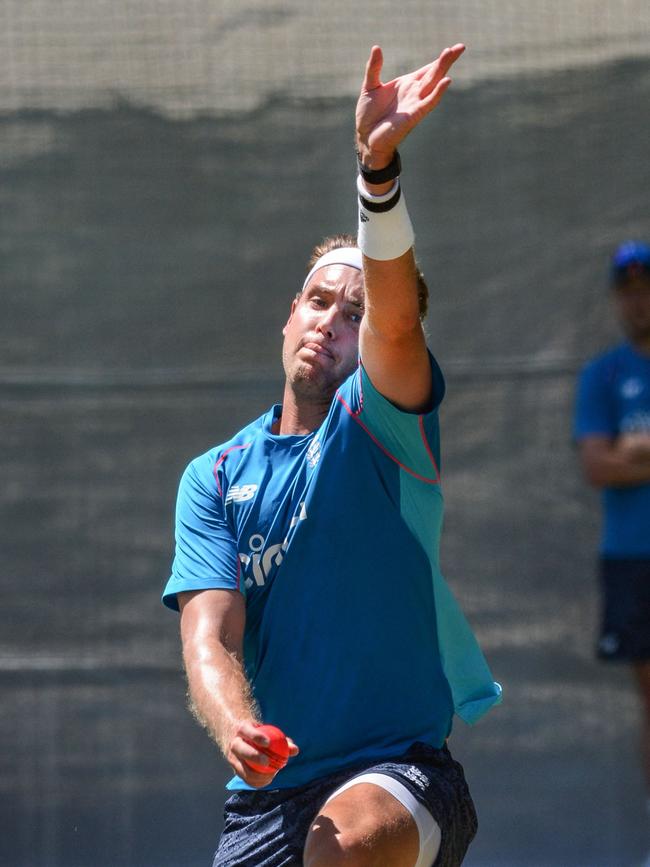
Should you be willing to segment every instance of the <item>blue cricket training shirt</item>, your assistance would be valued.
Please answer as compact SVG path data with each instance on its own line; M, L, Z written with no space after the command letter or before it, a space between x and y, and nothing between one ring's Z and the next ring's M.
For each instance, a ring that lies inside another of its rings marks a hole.
M432 357L435 407L423 416L400 411L375 390L362 366L341 385L321 426L309 435L275 436L270 430L281 409L277 405L228 441L191 462L182 478L177 502L176 556L163 598L168 607L177 608L177 592L210 588L237 589L246 596L245 667L264 721L278 725L302 750L273 780L272 788L293 787L363 761L400 755L416 740L440 747L450 733L454 712L472 723L501 698L474 636L440 573L438 554L443 507L438 466L440 462L438 407L444 393L443 376ZM227 787L242 790L249 787L236 776Z

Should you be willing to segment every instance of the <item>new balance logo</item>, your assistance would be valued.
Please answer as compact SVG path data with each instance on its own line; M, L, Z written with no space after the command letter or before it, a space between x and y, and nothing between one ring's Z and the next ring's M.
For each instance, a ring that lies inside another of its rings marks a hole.
M237 503L244 502L252 499L256 492L258 487L256 484L249 484L247 485L234 485L230 487L226 496L225 503L227 505L232 502Z

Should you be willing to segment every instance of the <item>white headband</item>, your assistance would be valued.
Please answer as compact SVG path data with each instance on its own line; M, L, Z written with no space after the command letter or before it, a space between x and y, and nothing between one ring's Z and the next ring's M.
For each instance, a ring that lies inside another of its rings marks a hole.
M309 272L303 284L302 291L306 288L314 273L318 270L329 265L337 264L350 266L362 272L362 252L359 248L347 247L333 249L326 253L319 258Z

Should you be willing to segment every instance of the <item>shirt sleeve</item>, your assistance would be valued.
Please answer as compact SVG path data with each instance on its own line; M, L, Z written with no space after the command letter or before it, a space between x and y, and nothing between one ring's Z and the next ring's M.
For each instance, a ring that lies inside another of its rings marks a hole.
M214 461L211 456L203 456L190 464L183 475L179 487L176 510L176 546L171 575L163 593L163 604L178 611L177 592L207 589L218 589L241 590L240 569L236 540L227 522L222 499L217 490L216 481L212 472Z
M574 424L574 439L579 440L590 435L598 435L613 436L618 433L615 413L607 377L602 365L593 362L584 367L579 377L576 398Z
M429 353L432 375L432 391L431 408L425 413L415 413L403 411L394 405L375 388L361 362L355 375L345 382L339 393L339 399L349 414L366 432L373 441L404 470L417 478L429 483L439 483L440 447L438 409L445 393L445 385L442 373L434 357Z

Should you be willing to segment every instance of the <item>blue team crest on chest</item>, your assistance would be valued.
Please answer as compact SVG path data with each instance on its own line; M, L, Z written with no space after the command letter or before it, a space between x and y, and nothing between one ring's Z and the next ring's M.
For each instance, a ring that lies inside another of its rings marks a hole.
M306 454L306 461L309 468L314 469L320 460L321 454L321 443L318 432L316 433L310 444Z

